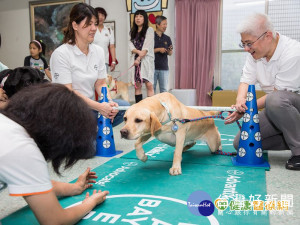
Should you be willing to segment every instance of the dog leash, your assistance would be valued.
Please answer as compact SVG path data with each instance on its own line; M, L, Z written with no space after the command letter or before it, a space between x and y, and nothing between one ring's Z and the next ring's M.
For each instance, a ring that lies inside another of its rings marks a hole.
M219 118L223 120L225 120L224 116L223 115L224 111L222 111L217 115L208 116L196 118L194 119L172 119L171 114L167 105L166 104L166 103L160 101L161 105L166 109L168 117L169 117L168 120L160 124L164 125L170 122L173 122L172 131L175 132L178 130L178 126L175 122L179 122L183 124L189 122L199 121L202 120L212 118ZM218 150L212 154L221 155L225 155L230 156L237 155L237 153L235 152L224 152L221 150ZM238 120L236 122L240 130L241 130L241 126Z
M127 74L129 70L133 67L134 67L134 64L131 66L126 70L121 73L119 73L121 74L114 79L117 79L126 74Z
M134 64L131 66L126 70L122 72L119 76L115 78L116 80L122 76L128 73L129 70L134 67ZM140 67L138 64L137 69L137 71L136 69L135 75L138 75L139 74L141 82L142 83L143 82L140 71ZM136 80L134 84L135 88L137 88L136 84Z
M224 112L225 111L221 111L218 115L209 116L201 117L193 119L174 119L171 121L177 122L177 121L182 123L183 124L188 122L192 122L206 119L213 118L219 118L223 120L225 120L224 116L222 115ZM238 120L236 120L236 122L240 130L241 130L241 126Z
M225 111L221 111L218 115L209 116L201 117L193 119L174 119L175 122L173 123L175 124L176 121L181 122L183 124L189 122L199 121L202 120L212 118L219 118L223 120L225 120L224 116L222 115L224 112ZM218 150L212 154L221 155L232 156L237 155L237 152L225 152L221 150ZM240 130L241 130L241 126L238 120L236 120L236 122Z
M143 83L143 80L141 76L140 70L140 66L138 65L136 69L135 77L136 76L140 75L138 76L140 76L141 84ZM135 81L135 86L134 84L135 88L137 88L136 83L136 79Z

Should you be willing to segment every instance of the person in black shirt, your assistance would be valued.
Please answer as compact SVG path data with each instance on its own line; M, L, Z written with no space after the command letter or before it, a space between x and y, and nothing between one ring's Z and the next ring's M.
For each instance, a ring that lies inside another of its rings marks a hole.
M157 16L156 19L156 24L155 41L154 45L155 61L154 85L154 91L156 91L156 85L158 80L160 91L160 93L169 91L168 90L168 78L169 74L168 59L168 55L171 56L173 52L173 49L172 42L169 36L165 35L164 32L166 31L167 25L167 18L163 16Z

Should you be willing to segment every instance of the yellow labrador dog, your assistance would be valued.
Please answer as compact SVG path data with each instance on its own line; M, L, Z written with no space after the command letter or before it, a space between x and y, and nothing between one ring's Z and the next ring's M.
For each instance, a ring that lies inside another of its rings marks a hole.
M110 92L111 96L113 99L117 98L121 98L129 102L129 92L128 87L132 85L131 83L127 83L120 81L119 81L115 79L110 75L108 73L106 80L106 82L109 88L108 88Z
M177 100L172 94L165 92L145 99L136 104L132 105L126 112L124 116L125 126L120 131L121 137L130 140L137 139L135 145L137 157L142 161L146 162L147 158L142 146L151 136L155 136L160 141L175 147L175 149L172 166L168 172L172 175L181 175L181 170L182 152L184 152L197 143L195 141L199 139L206 142L211 152L215 152L217 150L221 150L221 138L212 118L191 122L182 123L178 121L174 123L174 119L193 119L213 115L217 115L218 111L201 111L186 106Z

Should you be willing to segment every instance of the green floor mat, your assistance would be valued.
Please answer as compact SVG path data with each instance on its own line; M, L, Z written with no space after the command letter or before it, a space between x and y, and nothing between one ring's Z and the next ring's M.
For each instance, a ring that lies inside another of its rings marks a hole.
M206 143L198 141L197 144L187 151L182 154L182 163L191 163L200 164L213 165L232 166L231 156L219 155L215 155L211 153ZM173 155L175 147L173 147L163 143L156 139L155 139L143 145L143 147L149 160L155 160L166 161L173 162ZM222 148L223 152L236 152L233 146L233 140L239 129L236 123L224 126L224 120L217 120L216 118L215 123L218 128L221 135ZM137 159L136 152L135 150L122 156L121 158L133 159ZM267 161L267 153L264 153L264 157ZM267 167L260 167L268 170L270 169Z
M183 174L179 176L169 176L168 171L170 166L170 162L156 161L151 161L144 163L134 159L121 159L114 159L94 169L98 176L97 182L94 187L103 190L109 190L110 194L106 201L94 209L83 219L77 224L134 224L147 225L151 224L160 225L178 224L183 225L204 224L241 225L245 224L254 225L260 225L269 224L269 218L267 214L250 210L242 211L234 209L233 203L231 210L228 208L224 210L221 216L217 209L210 217L193 215L189 210L186 204L189 197L192 193L199 190L208 193L213 203L219 196L226 195L230 202L236 194L240 196L244 195L247 200L251 196L256 196L260 195L262 200L266 194L265 170L261 169L241 168L222 166L195 164L188 164L186 163L182 165ZM2 220L3 225L17 224L19 225L28 224L33 225L38 223L29 208L26 207ZM60 199L61 206L66 207L75 204L83 200L85 193L81 195Z

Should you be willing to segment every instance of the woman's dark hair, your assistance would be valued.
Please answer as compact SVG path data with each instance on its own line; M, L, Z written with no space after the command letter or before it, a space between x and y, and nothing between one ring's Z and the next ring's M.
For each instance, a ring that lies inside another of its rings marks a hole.
M42 51L43 52L39 53L40 58L42 55L45 55L46 47L46 46L43 42L42 40L34 40L30 42L29 46L30 48L30 44L34 44L39 50L41 49Z
M147 13L143 10L139 10L135 12L133 20L133 24L131 29L130 34L131 39L130 39L133 43L133 41L136 37L138 35L138 39L141 40L141 38L145 38L148 27L149 27L148 22L148 18ZM144 23L141 32L138 34L138 27L135 23L135 17L138 15L142 15L144 18Z
M80 3L75 5L74 5L70 13L68 26L67 27L64 31L64 36L63 43L68 43L74 45L75 43L75 33L72 24L73 20L74 21L78 24L80 24L86 17L87 19L85 25L88 26L93 16L94 17L95 17L98 24L98 15L94 8L91 6L85 3Z
M107 13L105 9L101 7L96 7L95 9L98 15L100 13L104 15L106 19L107 16Z
M30 86L23 89L17 93L9 100L8 104L2 112L6 116L22 126L34 140L47 161L52 161L52 165L56 173L60 175L59 168L65 162L65 169L70 167L80 159L87 159L95 156L95 144L97 128L97 121L92 111L84 101L72 91L63 85L59 84L48 84L50 83Z

